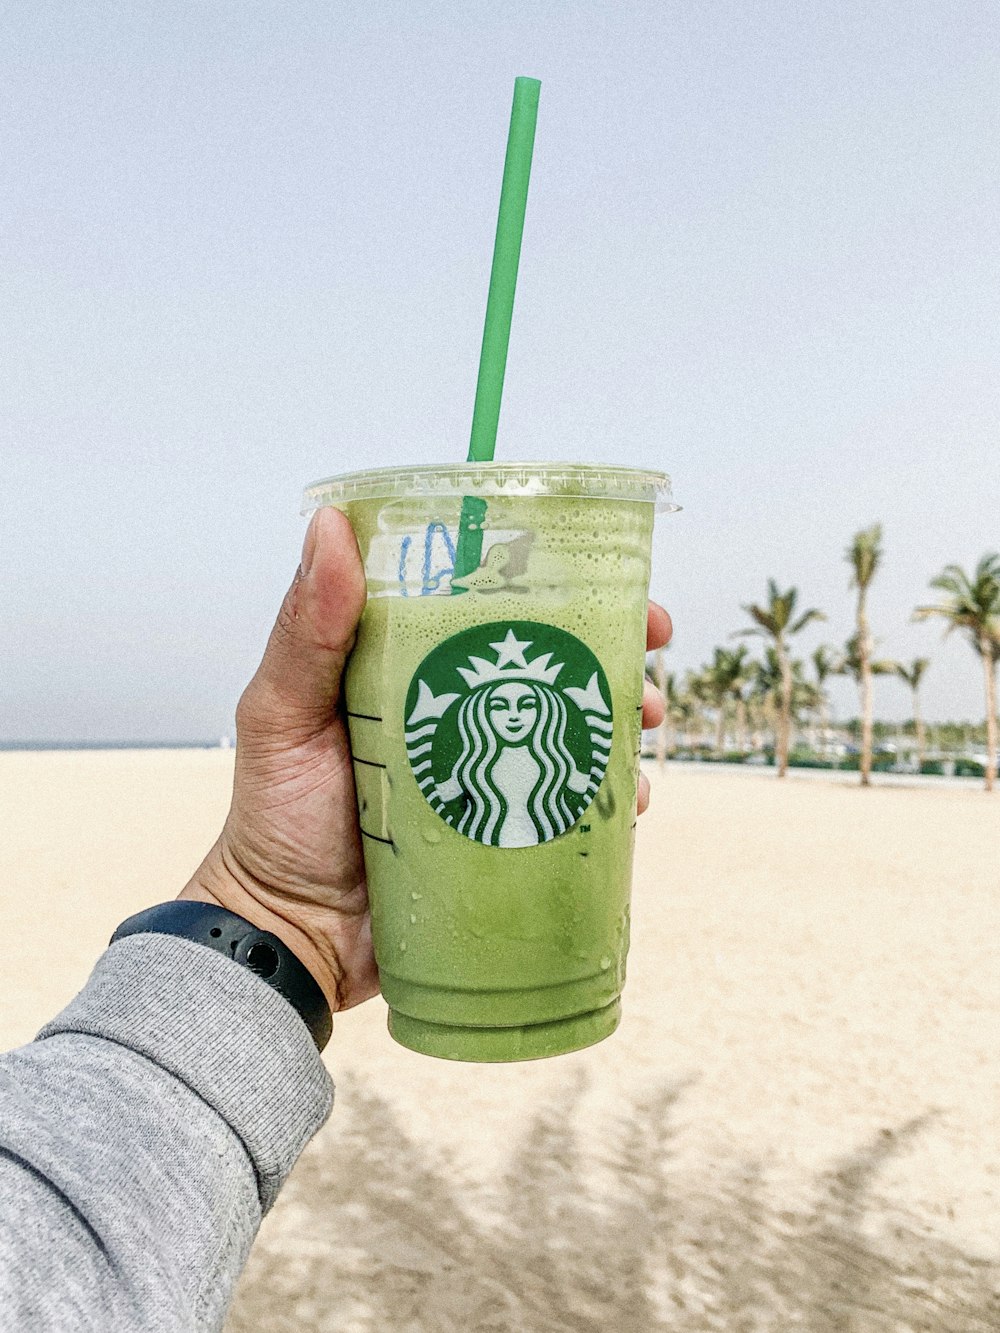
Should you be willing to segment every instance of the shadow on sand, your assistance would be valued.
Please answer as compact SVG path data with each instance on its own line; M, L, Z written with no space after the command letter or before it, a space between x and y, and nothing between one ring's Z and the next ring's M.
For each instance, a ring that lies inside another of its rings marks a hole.
M880 1217L871 1189L882 1166L922 1129L923 1119L882 1134L816 1181L813 1207L799 1214L775 1209L754 1169L724 1175L697 1191L671 1172L671 1112L683 1089L669 1088L633 1105L609 1136L614 1146L596 1171L574 1126L584 1087L579 1083L530 1121L497 1188L471 1191L426 1144L410 1135L388 1103L355 1087L348 1090L333 1120L307 1151L262 1232L234 1304L226 1333L605 1333L720 1330L726 1333L931 1333L987 1333L1000 1329L1000 1266L977 1260L914 1227Z

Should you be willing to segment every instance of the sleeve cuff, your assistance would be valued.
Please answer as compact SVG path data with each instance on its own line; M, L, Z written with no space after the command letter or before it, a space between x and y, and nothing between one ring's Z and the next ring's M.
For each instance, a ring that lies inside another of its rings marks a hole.
M262 1211L266 1212L306 1143L330 1115L334 1089L305 1023L288 1002L253 974L194 941L157 934L140 934L117 941L102 955L82 992L38 1034L38 1041L62 1033L82 1033L116 1042L156 1063L187 1085L225 1120L244 1145L256 1172Z

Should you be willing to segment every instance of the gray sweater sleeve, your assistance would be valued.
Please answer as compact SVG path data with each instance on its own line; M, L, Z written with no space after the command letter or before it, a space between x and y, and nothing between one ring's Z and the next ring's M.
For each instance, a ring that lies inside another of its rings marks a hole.
M289 1004L255 976L195 942L147 933L118 941L102 956L85 988L31 1045L0 1055L0 1329L7 1333L215 1330L221 1327L232 1293L260 1222L305 1144L330 1113L333 1088L305 1025Z

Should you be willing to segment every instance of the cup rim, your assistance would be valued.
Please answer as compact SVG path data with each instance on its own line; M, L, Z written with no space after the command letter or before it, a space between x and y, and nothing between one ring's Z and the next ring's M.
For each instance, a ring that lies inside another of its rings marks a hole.
M305 516L324 506L340 507L355 501L387 500L423 494L435 497L527 498L544 497L651 503L657 513L674 512L680 507L673 501L670 476L658 470L594 463L494 461L482 463L419 464L371 469L334 475L309 484L303 492L301 512Z

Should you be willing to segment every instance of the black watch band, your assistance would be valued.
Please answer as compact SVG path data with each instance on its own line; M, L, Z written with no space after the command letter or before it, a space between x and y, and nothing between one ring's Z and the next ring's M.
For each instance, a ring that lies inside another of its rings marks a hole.
M326 1046L332 1032L331 1011L322 990L308 969L278 937L253 925L227 909L200 901L176 900L149 908L127 919L114 932L110 943L141 933L165 934L192 940L216 951L252 972L286 999L303 1019L320 1051Z

